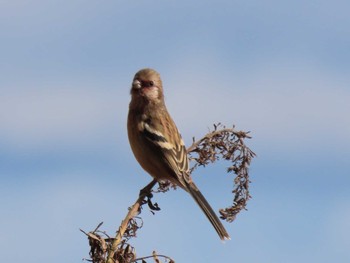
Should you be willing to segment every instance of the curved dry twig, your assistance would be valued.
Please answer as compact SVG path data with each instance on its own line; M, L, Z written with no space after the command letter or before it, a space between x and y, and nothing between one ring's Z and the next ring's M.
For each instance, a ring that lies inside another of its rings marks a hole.
M168 263L175 263L175 261L169 257L165 255L162 255L158 254L154 251L153 250L152 256L147 256L135 259L133 262L143 261L141 262L144 263L146 259L148 259L153 258L156 263L160 263L160 261L158 257L164 258L164 259L168 260Z
M214 125L214 130L210 132L201 139L197 141L193 138L193 143L187 150L190 159L195 162L190 171L191 173L200 166L204 167L210 163L215 162L220 159L229 161L233 164L227 169L228 172L232 172L236 175L234 179L234 187L231 193L234 193L233 204L225 209L220 209L221 218L229 222L233 221L241 210L246 209L246 204L251 197L249 193L249 186L250 182L248 169L250 165L252 158L256 156L254 152L252 151L245 145L244 141L245 137L250 139L249 132L235 131L234 128L227 128L219 123L220 124Z

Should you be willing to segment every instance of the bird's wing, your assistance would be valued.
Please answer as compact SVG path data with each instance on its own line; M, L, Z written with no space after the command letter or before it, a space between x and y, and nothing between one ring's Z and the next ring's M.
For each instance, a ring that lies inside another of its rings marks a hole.
M170 116L167 113L164 118L155 118L149 119L144 121L142 125L142 129L140 129L144 136L154 147L152 147L157 154L162 160L168 171L173 171L173 174L170 176L176 176L176 180L182 185L179 185L185 187L191 180L188 174L189 162L188 160L186 148L179 132Z

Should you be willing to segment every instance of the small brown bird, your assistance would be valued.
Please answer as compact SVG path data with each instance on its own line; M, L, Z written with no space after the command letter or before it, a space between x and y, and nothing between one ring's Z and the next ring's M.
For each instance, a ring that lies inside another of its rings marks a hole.
M189 173L189 162L185 146L180 134L165 105L162 83L159 73L152 69L146 68L136 73L133 80L131 90L131 101L129 106L128 121L127 125L129 141L133 152L137 160L144 170L157 180L168 180L190 193L210 221L213 226L222 240L230 239L229 235L211 207L192 180Z

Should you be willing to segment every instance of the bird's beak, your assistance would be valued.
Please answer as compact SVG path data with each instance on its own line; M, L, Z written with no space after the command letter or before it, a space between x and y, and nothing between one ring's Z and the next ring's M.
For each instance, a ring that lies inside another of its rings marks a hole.
M140 90L142 86L140 81L138 80L134 80L132 84L133 88L137 90Z

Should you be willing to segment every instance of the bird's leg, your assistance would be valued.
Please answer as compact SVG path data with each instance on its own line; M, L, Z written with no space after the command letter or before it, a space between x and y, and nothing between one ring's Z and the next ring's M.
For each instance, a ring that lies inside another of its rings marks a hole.
M143 197L143 198L147 196L148 197L152 196L151 191L153 187L154 187L157 182L156 178L155 180L154 178L151 182L142 189L140 190L139 197Z
M159 211L160 209L157 203L152 203L151 199L153 198L152 189L157 182L157 180L155 179L147 185L147 186L140 190L139 199L143 200L142 201L142 205L147 203L152 212L153 213L152 211Z

